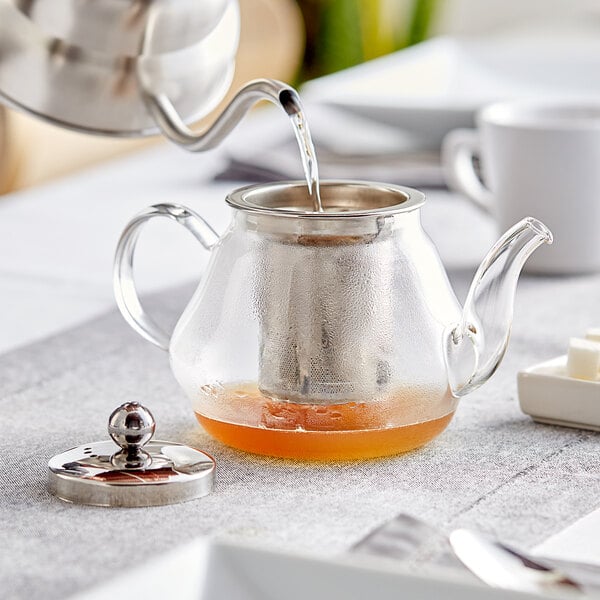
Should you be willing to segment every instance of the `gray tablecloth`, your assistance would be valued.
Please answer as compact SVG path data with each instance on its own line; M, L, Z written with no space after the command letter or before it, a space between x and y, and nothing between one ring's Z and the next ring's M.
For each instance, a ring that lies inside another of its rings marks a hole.
M521 368L564 352L568 337L600 323L600 277L557 279L525 277L521 282L510 350L494 380L463 401L448 431L424 449L389 459L321 466L245 455L218 444L200 430L186 400L170 373L166 355L137 337L114 312L63 334L0 358L1 469L0 534L0 598L58 598L80 591L124 568L126 556L156 555L197 535L208 534L251 540L269 547L284 547L321 554L340 553L374 527L401 511L410 513L444 529L469 525L527 548L599 506L600 489L598 436L590 432L535 424L517 408L515 373ZM133 399L150 405L158 421L157 437L185 442L207 449L218 460L218 479L215 494L200 500L173 506L144 509L106 509L69 505L51 496L46 490L46 470L49 457L74 445L106 437L106 418L115 405ZM152 306L170 320L191 292L186 288L154 298ZM463 294L475 264L457 267L450 272L454 282ZM439 207L439 220L454 206Z

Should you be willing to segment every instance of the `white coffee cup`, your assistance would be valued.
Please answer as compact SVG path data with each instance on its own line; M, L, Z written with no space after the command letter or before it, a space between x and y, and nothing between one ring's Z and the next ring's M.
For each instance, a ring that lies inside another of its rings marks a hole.
M524 217L533 216L544 222L554 234L554 244L544 248L532 256L527 266L528 271L546 274L572 274L600 271L600 106L576 102L523 102L494 103L477 114L477 130L458 129L448 134L443 143L442 157L448 185L461 192L494 217L500 230L505 230ZM477 174L473 160L476 156L480 159L484 185Z

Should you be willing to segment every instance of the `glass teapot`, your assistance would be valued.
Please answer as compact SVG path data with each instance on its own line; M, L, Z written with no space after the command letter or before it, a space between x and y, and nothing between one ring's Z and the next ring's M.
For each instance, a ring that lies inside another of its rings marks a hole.
M534 218L526 218L507 232L488 253L476 274L463 309L458 303L436 250L420 223L420 209L426 198L417 190L392 185L351 181L325 181L320 189L325 212L313 212L305 182L286 182L246 187L229 194L226 202L234 209L232 223L220 238L201 217L185 207L169 204L154 205L135 217L126 228L116 250L114 283L117 303L127 322L146 339L169 352L174 375L192 402L197 419L209 434L231 446L255 453L295 458L325 460L364 458L393 454L419 447L441 433L453 417L459 398L487 381L501 361L508 342L516 283L524 262L537 247L553 240L548 228ZM160 329L142 309L133 281L133 255L140 227L155 216L173 219L189 230L212 255L206 274L170 336Z

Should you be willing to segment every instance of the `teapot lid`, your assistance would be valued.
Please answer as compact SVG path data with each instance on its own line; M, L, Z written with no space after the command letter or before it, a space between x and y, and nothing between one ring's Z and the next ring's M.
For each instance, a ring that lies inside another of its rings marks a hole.
M150 411L138 403L133 402L121 405L109 416L108 431L113 441L100 441L76 447L55 456L48 463L49 488L52 493L68 502L99 506L124 507L139 507L172 504L203 497L213 490L215 462L211 456L200 450L174 442L151 440L155 429L155 421Z

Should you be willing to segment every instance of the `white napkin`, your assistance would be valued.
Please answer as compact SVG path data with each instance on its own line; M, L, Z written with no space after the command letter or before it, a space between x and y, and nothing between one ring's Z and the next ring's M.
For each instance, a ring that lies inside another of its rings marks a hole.
M600 565L600 508L583 517L561 531L555 534L533 549L533 553L542 556L577 562Z

